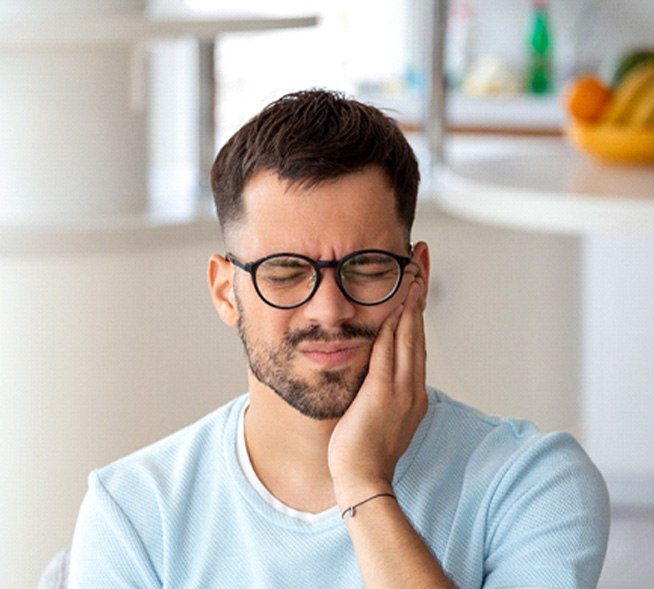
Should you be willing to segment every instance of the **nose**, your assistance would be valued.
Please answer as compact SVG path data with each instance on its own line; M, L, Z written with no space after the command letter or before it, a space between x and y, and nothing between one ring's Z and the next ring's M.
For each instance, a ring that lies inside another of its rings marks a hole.
M305 317L320 325L327 328L337 326L352 319L356 313L356 305L347 299L340 289L335 278L335 270L332 268L326 268L322 270L320 283L316 291L309 301L302 306Z

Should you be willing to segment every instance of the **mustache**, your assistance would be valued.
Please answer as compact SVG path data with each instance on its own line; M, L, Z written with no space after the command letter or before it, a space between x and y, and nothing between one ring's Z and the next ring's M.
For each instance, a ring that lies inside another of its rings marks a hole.
M304 329L299 329L288 332L284 339L286 344L294 347L302 342L309 341L315 342L319 341L324 342L328 342L351 339L361 339L374 341L377 336L379 329L364 325L342 324L337 331L328 332L318 325L314 325Z

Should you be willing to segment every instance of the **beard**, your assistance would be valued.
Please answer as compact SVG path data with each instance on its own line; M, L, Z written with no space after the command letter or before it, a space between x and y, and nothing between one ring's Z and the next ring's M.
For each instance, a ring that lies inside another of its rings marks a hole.
M255 377L291 406L307 417L319 420L336 419L342 417L356 396L368 372L368 363L354 375L348 374L348 369L317 371L315 377L312 381L293 374L293 367L297 346L302 342L329 342L352 339L362 339L372 342L376 338L378 329L365 325L343 324L335 331L328 332L316 324L304 329L288 330L279 344L266 346L253 336L251 327L247 322L241 306L237 299L237 304L239 312L238 331L245 350L250 370Z

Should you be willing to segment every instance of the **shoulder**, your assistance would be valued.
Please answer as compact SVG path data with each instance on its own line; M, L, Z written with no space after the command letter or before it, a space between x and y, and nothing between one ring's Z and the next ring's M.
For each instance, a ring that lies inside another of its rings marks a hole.
M495 463L505 465L521 460L536 461L552 455L574 461L586 461L588 457L573 436L564 432L543 433L533 422L527 420L506 418L489 415L454 399L439 391L430 388L430 402L433 406L434 415L431 425L431 436L436 437L440 443L448 443L460 453L468 453L470 460Z
M440 484L441 496L451 498L450 536L463 540L471 552L473 545L484 557L488 587L525 586L595 586L606 549L610 510L607 489L601 474L576 439L567 432L542 433L532 422L488 416L437 391L430 391L434 414L430 428L430 452L442 456L439 471L449 475Z
M445 445L448 452L460 459L488 461L503 463L515 453L528 446L543 435L533 423L529 421L494 416L486 414L439 391L428 388L432 417L428 435L432 444Z
M152 498L179 495L192 481L203 477L208 463L214 464L224 451L225 439L230 437L231 432L235 433L239 415L246 401L245 396L240 396L192 424L156 442L91 473L90 480L93 486L102 487L118 501L127 496L133 501L138 490Z
M230 454L229 449L235 441L238 418L247 398L242 396L170 436L92 472L89 477L89 487L80 510L74 536L71 568L80 579L93 579L80 584L87 586L115 587L120 586L157 587L164 572L162 568L166 552L185 538L184 531L190 527L201 528L217 486L227 478L225 474Z
M429 394L435 411L428 436L432 439L429 448L438 448L449 464L456 463L461 476L460 483L465 490L474 492L477 497L484 495L490 502L489 509L508 502L521 493L545 486L552 490L551 496L559 493L566 496L566 502L575 501L596 502L598 510L608 512L608 497L604 481L597 468L579 443L571 434L564 432L543 433L530 421L490 416L455 400L440 392L431 390Z

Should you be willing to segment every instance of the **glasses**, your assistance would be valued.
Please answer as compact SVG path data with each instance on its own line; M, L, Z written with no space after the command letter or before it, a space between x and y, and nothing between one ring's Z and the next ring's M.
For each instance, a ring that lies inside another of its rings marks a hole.
M306 303L315 293L319 287L322 275L320 270L334 267L336 284L347 299L357 304L369 306L381 304L394 296L400 286L406 266L411 262L411 250L409 256L401 256L381 250L370 249L352 252L339 260L323 261L316 261L300 254L286 253L273 254L249 263L244 263L229 253L225 258L239 268L250 274L256 291L262 300L270 306L281 309L291 309Z

